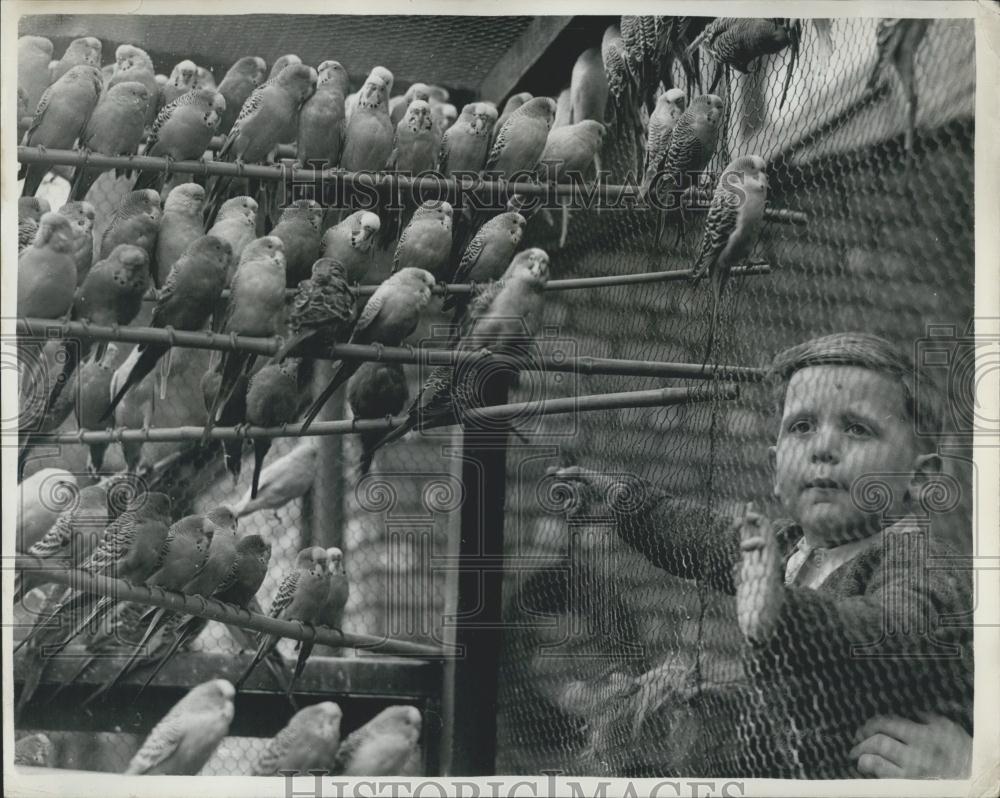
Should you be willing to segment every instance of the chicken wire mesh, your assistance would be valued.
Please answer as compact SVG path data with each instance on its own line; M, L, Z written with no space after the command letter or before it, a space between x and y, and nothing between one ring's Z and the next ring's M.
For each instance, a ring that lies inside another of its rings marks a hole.
M728 517L751 498L776 517L766 452L773 439L761 390L745 385L738 401L545 417L531 431L530 444L510 443L504 540L511 557L543 557L552 567L508 573L498 709L497 773L530 773L552 768L583 775L826 775L848 764L818 760L794 765L749 718L759 674L747 671L731 598L712 589L703 571L686 580L665 573L614 534L612 520L568 518L547 499L546 467L573 462L658 483L692 506L691 525L703 538L713 534L709 516ZM758 154L768 160L768 206L805 213L805 226L770 219L752 256L771 265L770 274L732 279L726 291L712 362L764 367L776 351L820 334L845 330L870 332L912 349L931 322L954 325L960 339L973 312L972 216L974 52L972 23L934 19L916 49L916 135L907 150L905 88L888 67L872 90L865 86L876 61L876 19L833 19L829 45L807 24L795 64L790 49L756 60L751 74L726 73L715 90L725 101L724 135L707 171L717 174L737 155ZM429 563L447 551L462 493L455 458L439 436L413 437L379 453L374 481L358 482L356 436L322 438L307 461L329 482L323 490L241 519L241 531L261 533L272 545L272 565L258 598L265 609L299 548L312 542L342 546L353 585L343 631L439 642L445 598L445 579ZM706 342L709 293L704 284L671 283L548 293L542 353L700 364ZM652 211L611 208L572 210L566 244L559 247L559 210L532 213L524 244L547 249L554 278L688 269L696 256L706 214L696 209L669 223L660 248L651 245L657 218ZM430 78L471 95L489 64L525 29L531 18L426 18L416 38L463 42L441 59L435 49L415 48L400 19L352 20L356 52L340 55L356 83L372 63L383 60L405 83ZM147 444L137 453L110 446L104 466L110 472L141 461L170 493L184 495L191 512L238 501L248 489L252 455L234 485L217 458L197 457L177 444ZM90 32L112 42L147 43L159 69L182 57L153 42L192 40L184 55L218 68L239 56L190 38L210 31L196 18L161 18L162 34L128 19L26 18L20 32L49 34L58 42ZM200 379L213 354L180 349L166 398L155 402L153 426L203 425ZM49 732L57 738L58 766L121 771L141 740L136 734ZM327 58L322 25L287 32L283 20L253 16L234 23L233 43L268 41L267 63L286 50L299 52L307 64ZM525 374L511 401L660 387L663 380L576 374ZM969 452L958 446L945 457L945 468L964 488L956 505L932 515L932 531L970 550L971 507ZM620 108L601 158L613 184L635 179L639 147ZM261 747L258 737L227 737L203 772L209 774L245 773ZM100 224L130 185L105 173L89 194ZM223 624L210 622L191 650L232 654L240 649ZM55 464L83 474L87 447L65 445L55 457L34 460L26 473ZM837 693L821 710L848 723L856 720L856 709ZM368 50L376 20L399 46ZM309 443L276 439L269 463ZM443 317L433 312L409 342L427 340ZM387 276L392 253L381 254L367 282ZM425 374L406 366L412 397ZM792 724L810 725L809 711L793 707ZM700 69L704 90L715 76L708 58ZM873 682L871 691L891 696L895 685ZM688 90L683 72L675 67L674 84ZM285 640L281 652L292 657L294 641Z
M783 651L772 664L786 680L765 707L780 718L769 732L757 703L772 674L748 667L731 596L718 591L710 565L679 549L670 574L653 564L672 535L709 540L722 534L711 518L732 519L752 500L772 519L784 514L773 494L767 450L777 429L764 388L744 385L739 400L544 420L536 445L555 444L551 457L527 463L532 453L512 444L508 472L513 507L505 526L510 557L532 555L547 559L548 566L506 577L497 771L520 774L554 767L568 774L616 776L739 776L813 778L857 776L835 735L851 735L876 712L908 713L915 704L949 716L971 733L971 706L951 706L956 684L969 687L969 661L926 672L898 664L898 674L860 666L850 676L837 673L835 649L822 649L830 628L815 618L799 632L817 640L808 665ZM876 60L876 19L833 19L830 45L807 23L782 106L792 49L756 60L749 75L730 71L715 90L725 101L724 133L708 170L716 175L736 156L758 154L768 161L768 208L804 212L806 225L767 220L752 257L771 265L771 274L729 280L711 363L766 367L781 349L830 333L854 331L876 334L919 356L932 324L951 325L954 342L967 335L973 314L973 144L974 46L971 22L932 20L916 52L916 132L907 151L906 94L890 67L868 88ZM712 300L705 284L670 283L559 293L547 301L546 316L581 352L598 357L702 363ZM691 268L707 217L703 209L689 212L682 235L669 226L660 252L650 248L656 214L644 211L583 210L572 213L566 246L557 250L558 221L533 220L534 244L550 248L554 275L572 277ZM545 468L570 462L609 474L634 475L668 491L687 511L633 531L629 546L614 514L599 507L568 514L544 482ZM969 552L973 504L971 451L960 436L943 448L945 474L955 479L948 501L927 513L932 536ZM631 137L618 137L604 151L611 184L624 182L641 158ZM577 394L662 386L662 380L578 376ZM953 412L968 412L968 395L950 393ZM706 90L715 67L707 57L701 74ZM809 734L830 733L820 751ZM675 64L674 86L689 88ZM545 383L545 396L558 395L561 387Z

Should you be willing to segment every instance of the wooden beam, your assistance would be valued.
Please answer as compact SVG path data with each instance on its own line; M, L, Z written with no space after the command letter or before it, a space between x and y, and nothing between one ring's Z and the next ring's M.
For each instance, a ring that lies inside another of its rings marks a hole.
M526 30L513 44L504 56L499 59L483 79L479 87L479 94L482 99L500 103L513 89L527 72L534 65L571 21L573 16L540 16L535 18Z

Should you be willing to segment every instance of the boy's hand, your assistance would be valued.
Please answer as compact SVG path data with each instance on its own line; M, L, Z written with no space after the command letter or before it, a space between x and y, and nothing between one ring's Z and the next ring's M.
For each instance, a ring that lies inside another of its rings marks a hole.
M573 465L564 467L550 467L546 472L546 478L554 480L557 484L551 494L560 502L562 511L575 515L588 514L593 503L598 502L605 504L610 512L627 512L631 509L638 509L647 497L648 489L644 481L630 474L602 472Z
M880 716L870 719L857 733L854 738L861 741L848 753L862 774L878 778L929 778L964 779L969 777L972 752L972 739L961 726L942 716L920 713L923 722L917 722L896 716Z
M771 522L757 511L752 502L748 503L743 518L734 522L739 534L741 561L736 595L738 620L741 631L750 643L759 645L768 642L774 633L784 601L784 587L781 558L778 544Z

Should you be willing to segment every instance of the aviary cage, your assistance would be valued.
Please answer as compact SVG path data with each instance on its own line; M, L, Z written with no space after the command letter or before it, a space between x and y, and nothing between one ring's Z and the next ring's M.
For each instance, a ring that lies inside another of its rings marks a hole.
M856 329L910 348L949 325L955 347L970 336L974 294L973 220L974 38L971 20L931 20L916 51L915 135L908 145L905 89L891 72L869 84L876 60L876 19L832 19L826 31L804 23L799 46L757 59L749 75L727 70L715 90L726 101L723 135L707 171L718 174L736 154L757 154L768 160L768 216L752 260L727 288L711 369L702 367L710 298L707 287L687 280L702 232L705 208L694 208L651 249L656 213L636 203L634 167L641 155L632 135L609 135L601 156L608 175L589 207L573 207L565 245L559 246L559 209L533 213L523 244L547 250L552 273L535 363L501 402L518 403L524 441L493 432L430 430L379 452L374 473L359 483L355 468L358 446L350 420L316 425L313 490L279 508L253 513L240 523L273 543L272 568L258 598L265 608L300 545L343 547L353 587L343 630L352 637L336 657L313 657L298 688L304 704L332 696L345 709L344 734L387 704L413 703L423 712L422 757L408 766L408 774L536 773L549 768L580 775L735 775L753 759L755 730L736 725L749 681L740 660L741 637L726 603L699 580L667 576L610 532L608 520L567 518L544 473L570 462L649 479L705 516L727 517L752 498L771 510L766 448L772 438L759 380L775 351L823 333ZM573 63L618 17L402 17L263 15L259 16L41 16L21 18L20 34L49 36L59 53L75 36L98 36L106 57L122 42L146 48L161 73L185 56L219 74L250 51L268 61L294 51L309 65L336 56L357 85L376 62L396 74L395 95L417 80L447 87L457 108L476 97L501 102L518 90L556 97L569 84ZM234 488L214 450L195 450L204 416L197 384L214 349L243 346L268 355L275 342L177 334L173 341L189 353L155 410L152 429L79 433L70 419L24 472L59 466L83 475L87 444L133 445L149 477L192 513L239 498L248 486L248 466ZM105 703L84 714L71 708L117 664L110 658L50 706L37 698L27 709L17 733L44 730L56 737L57 767L121 771L148 729L186 688L213 676L235 676L245 660L222 624L214 622L134 705L132 676ZM261 741L282 726L289 708L263 673L237 699L234 726L203 773L244 774ZM932 529L970 551L972 499L969 441L955 425L945 470L965 487L956 501L929 513ZM414 349L365 350L364 356L406 362L412 397L444 343L432 315L409 340ZM20 321L18 333L41 340L67 334L113 338L122 350L142 339L146 315L130 330L88 330L59 322ZM106 172L89 192L100 224L131 184ZM81 155L19 148L19 160L71 167ZM258 176L307 186L316 173L261 166ZM291 426L274 440L273 461L302 445ZM380 252L365 282L376 284L390 272L392 250ZM201 179L225 169L210 161L170 167ZM76 667L57 662L41 686L53 688ZM704 90L714 78L714 63L705 57L697 70ZM118 446L109 446L106 471L126 466ZM326 419L347 419L342 400L327 407ZM672 84L697 94L676 64ZM547 190L519 185L528 199ZM139 157L135 166L165 169ZM616 400L588 399L627 392Z

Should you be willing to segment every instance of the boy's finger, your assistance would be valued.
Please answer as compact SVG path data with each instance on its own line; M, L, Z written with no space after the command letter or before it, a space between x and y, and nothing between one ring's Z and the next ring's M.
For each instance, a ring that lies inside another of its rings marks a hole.
M858 758L857 765L858 770L864 775L879 778L904 778L903 770L897 765L876 754L863 754Z
M924 729L923 725L898 716L876 716L865 723L862 727L859 734L862 739L872 737L878 734L885 734L905 743L909 742L916 738Z
M905 764L907 757L907 747L897 739L881 733L877 733L853 747L849 753L850 758L855 759L867 754L873 754L901 767Z

